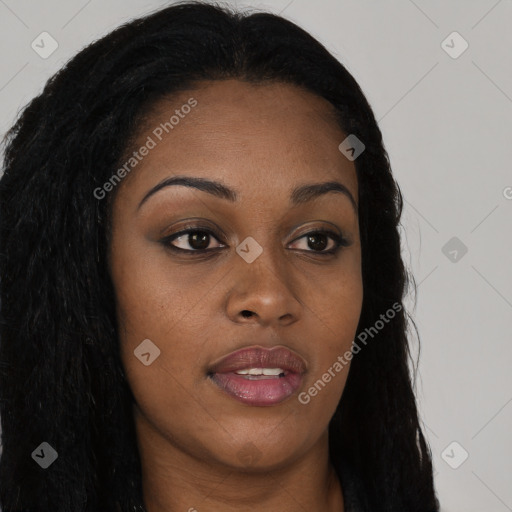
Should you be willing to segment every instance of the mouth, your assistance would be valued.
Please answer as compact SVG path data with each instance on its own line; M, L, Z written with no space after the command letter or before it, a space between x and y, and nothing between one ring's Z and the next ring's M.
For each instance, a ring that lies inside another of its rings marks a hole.
M258 346L237 351L226 356L209 368L207 375L217 386L221 390L232 398L251 406L271 406L282 402L294 394L301 385L306 368L306 364L302 358L285 347L276 347L269 349Z

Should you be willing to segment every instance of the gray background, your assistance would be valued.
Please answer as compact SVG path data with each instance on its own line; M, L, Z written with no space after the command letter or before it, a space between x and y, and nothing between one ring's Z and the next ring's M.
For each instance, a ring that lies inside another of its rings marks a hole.
M405 198L403 221L403 254L419 285L416 306L412 293L407 302L420 330L421 356L417 386L417 394L428 440L433 451L436 485L444 512L512 512L512 372L512 274L510 270L512 198L512 30L512 0L434 1L276 0L263 3L238 1L238 5L280 13L315 35L353 74L370 101L383 132L391 163ZM46 80L82 47L130 19L171 2L155 1L44 0L0 0L0 134L5 132L22 106L41 90ZM57 50L44 60L30 46L45 30L58 42ZM470 47L454 59L463 48L463 41L449 35L456 30ZM446 248L442 249L453 236L458 239ZM461 465L465 449L469 456Z

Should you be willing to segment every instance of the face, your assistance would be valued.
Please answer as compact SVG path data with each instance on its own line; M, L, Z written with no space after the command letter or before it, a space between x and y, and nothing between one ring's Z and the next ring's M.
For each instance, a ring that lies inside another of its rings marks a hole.
M355 166L337 148L346 137L334 121L329 102L295 86L283 84L252 85L235 80L202 83L194 89L158 103L147 118L134 146L137 155L127 168L133 168L117 187L113 210L109 266L116 294L122 362L136 402L134 412L137 426L178 457L193 457L211 464L264 469L293 462L326 439L328 425L343 392L350 365L349 359L339 360L351 348L360 315L363 295L357 202L358 190ZM203 186L159 185L175 176L214 181L231 191L218 187L209 192ZM337 181L337 189L318 195L294 192L299 187ZM222 358L244 348L233 363Z

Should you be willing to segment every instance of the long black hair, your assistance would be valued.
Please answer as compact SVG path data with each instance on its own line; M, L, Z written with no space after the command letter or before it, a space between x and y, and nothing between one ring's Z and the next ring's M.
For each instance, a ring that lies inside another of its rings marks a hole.
M298 85L331 102L343 133L356 135L367 148L354 162L358 180L364 297L358 335L373 324L396 303L396 314L354 358L341 401L329 425L330 459L336 468L345 463L360 477L371 512L431 512L439 510L433 483L431 455L420 426L409 364L408 316L402 303L410 278L401 258L399 228L403 202L373 112L354 78L317 40L291 22L270 13L241 13L216 5L185 1L129 22L82 50L48 81L42 93L27 105L5 139L5 155L0 187L0 396L2 447L0 462L0 506L4 512L23 511L82 512L143 510L140 465L132 414L133 398L121 364L115 307L115 295L107 264L111 200L99 201L93 192L114 174L145 113L160 98L184 90L201 80L237 79L250 82L275 81ZM45 441L58 452L58 461L45 470L35 463L33 452Z

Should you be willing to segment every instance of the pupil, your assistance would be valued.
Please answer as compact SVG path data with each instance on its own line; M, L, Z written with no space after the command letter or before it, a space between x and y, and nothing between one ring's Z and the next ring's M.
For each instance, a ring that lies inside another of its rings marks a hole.
M309 235L308 240L309 238L309 242L313 241L312 244L313 245L309 244L311 249L312 248L318 250L324 250L327 245L326 240L325 242L326 236L322 234L317 234L315 235ZM323 244L322 242L318 243L318 238L323 239Z
M189 236L189 242L190 246L194 248L199 250L208 248L209 242L209 234L205 232L197 232L190 235Z

